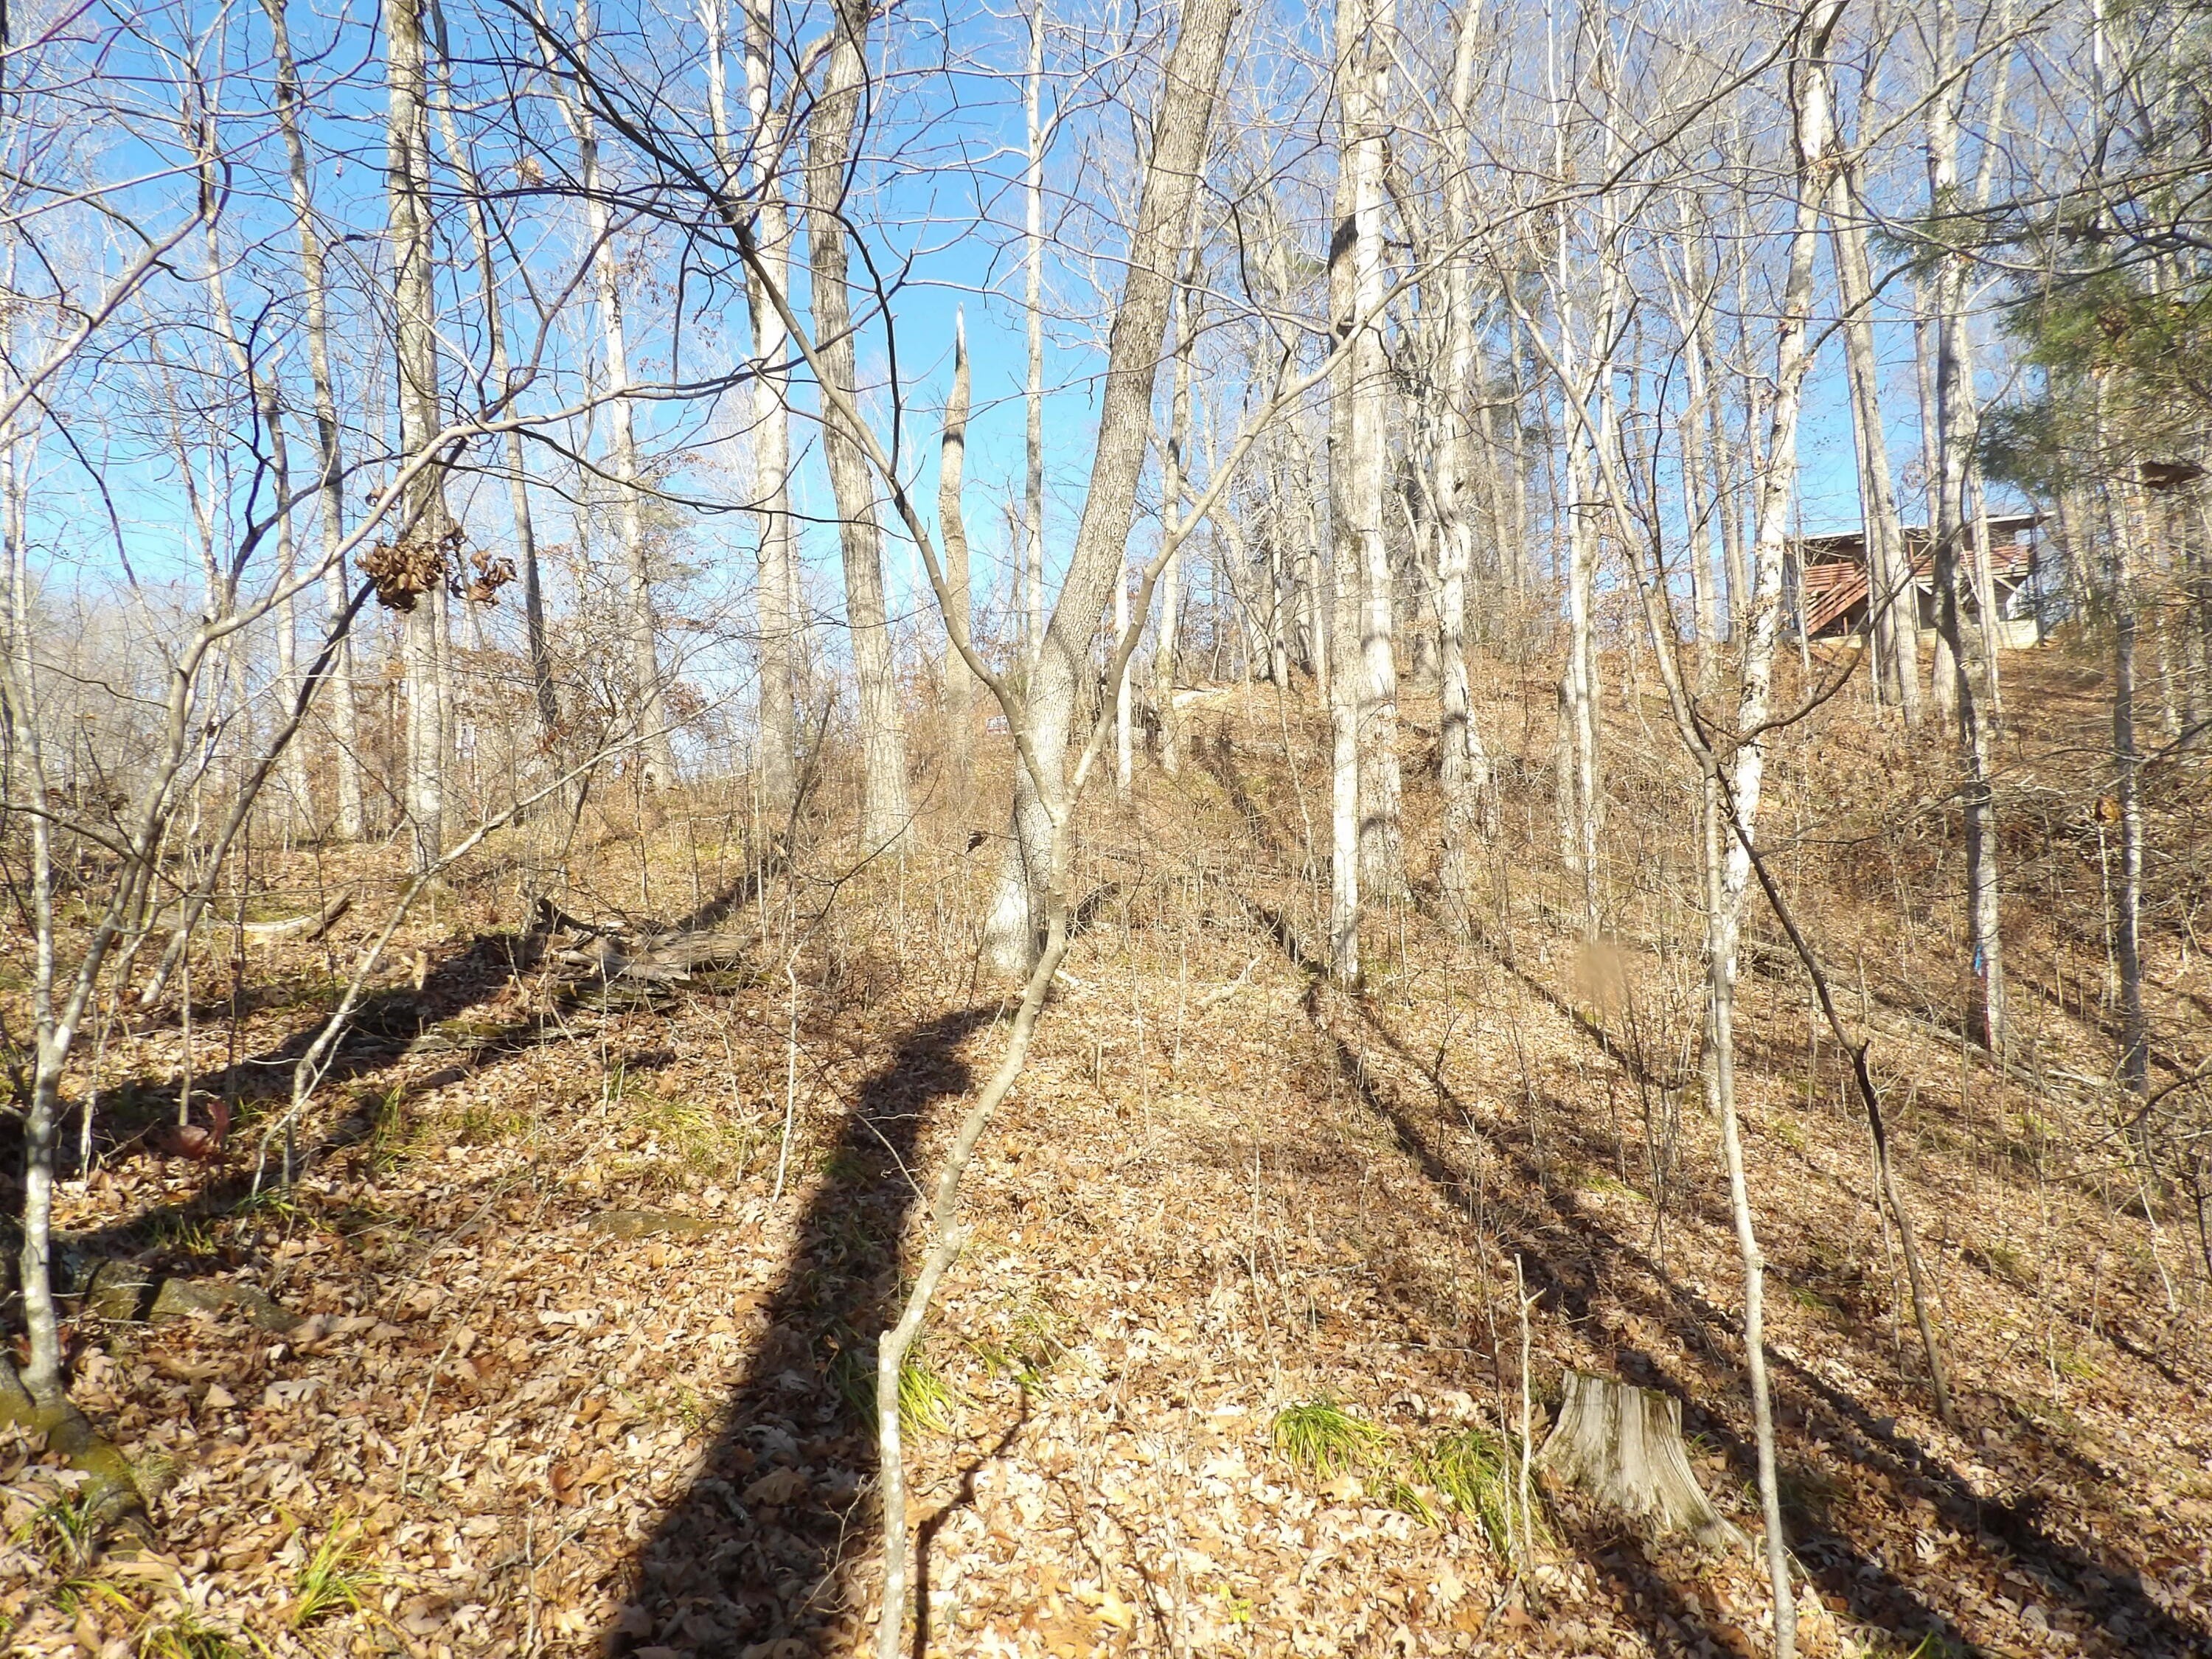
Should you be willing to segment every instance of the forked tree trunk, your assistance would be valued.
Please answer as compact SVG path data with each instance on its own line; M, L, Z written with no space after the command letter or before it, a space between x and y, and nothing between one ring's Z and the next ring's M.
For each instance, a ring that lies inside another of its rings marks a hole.
M1539 1468L1574 1486L1595 1502L1660 1534L1686 1533L1706 1547L1742 1547L1743 1534L1720 1515L1703 1491L1691 1466L1682 1437L1680 1402L1671 1395L1569 1369L1558 1420L1537 1458Z
M1159 96L1131 243L1132 258L1110 329L1096 453L1070 562L1031 673L1028 696L1030 732L1043 777L1036 780L1026 765L1017 769L1012 838L984 939L984 958L998 971L1025 974L1042 948L1055 812L1063 795L1066 757L1081 692L1091 682L1091 645L1124 567L1137 490L1150 441L1153 389L1172 289L1182 264L1182 240L1202 169L1235 8L1233 0L1186 0Z

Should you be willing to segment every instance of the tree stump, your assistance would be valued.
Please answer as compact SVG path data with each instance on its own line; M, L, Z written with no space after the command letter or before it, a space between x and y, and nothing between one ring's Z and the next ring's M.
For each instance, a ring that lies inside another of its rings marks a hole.
M1538 1456L1539 1466L1573 1485L1595 1501L1661 1533L1686 1531L1707 1548L1744 1544L1742 1534L1719 1515L1701 1488L1690 1464L1682 1438L1680 1401L1665 1393L1570 1369L1557 1424Z

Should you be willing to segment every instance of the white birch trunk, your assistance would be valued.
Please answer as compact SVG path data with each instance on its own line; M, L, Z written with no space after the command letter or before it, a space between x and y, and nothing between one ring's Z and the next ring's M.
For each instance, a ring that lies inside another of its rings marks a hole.
M1792 66L1796 115L1797 199L1778 335L1775 374L1753 548L1752 600L1745 626L1737 731L1751 734L1736 749L1729 785L1729 805L1746 839L1754 834L1764 778L1765 739L1758 734L1769 712L1774 656L1782 611L1784 564L1797 470L1796 445L1803 384L1814 360L1810 329L1814 260L1832 132L1828 74L1822 58L1844 0L1825 0L1803 24L1810 42L1801 42ZM1709 791L1707 804L1708 866L1719 865L1711 896L1708 951L1711 1055L1706 1073L1709 1102L1719 1120L1735 1230L1744 1269L1746 1356L1752 1390L1767 1568L1774 1604L1776 1653L1786 1659L1795 1651L1796 1618L1776 1465L1775 1437L1763 1337L1763 1264L1743 1163L1734 1091L1733 1017L1741 918L1752 866L1744 842L1730 838L1724 860L1713 857L1721 838L1720 801Z

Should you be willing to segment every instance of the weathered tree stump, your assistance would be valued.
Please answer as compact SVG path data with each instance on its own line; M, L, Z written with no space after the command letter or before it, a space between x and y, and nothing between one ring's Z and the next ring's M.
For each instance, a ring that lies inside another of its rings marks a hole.
M1569 1370L1558 1422L1539 1455L1539 1466L1571 1484L1595 1501L1660 1533L1686 1531L1708 1548L1744 1544L1742 1534L1719 1515L1698 1484L1682 1440L1680 1401L1661 1390L1643 1389L1606 1377Z

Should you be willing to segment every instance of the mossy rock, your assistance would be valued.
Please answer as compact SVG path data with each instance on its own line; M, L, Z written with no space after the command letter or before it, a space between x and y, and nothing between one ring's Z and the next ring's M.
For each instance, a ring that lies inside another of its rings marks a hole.
M155 1276L129 1264L110 1262L93 1275L84 1294L82 1310L112 1321L158 1323L186 1317L196 1312L242 1311L258 1328L278 1334L289 1332L302 1322L301 1316L281 1306L258 1287L222 1280L197 1280Z

